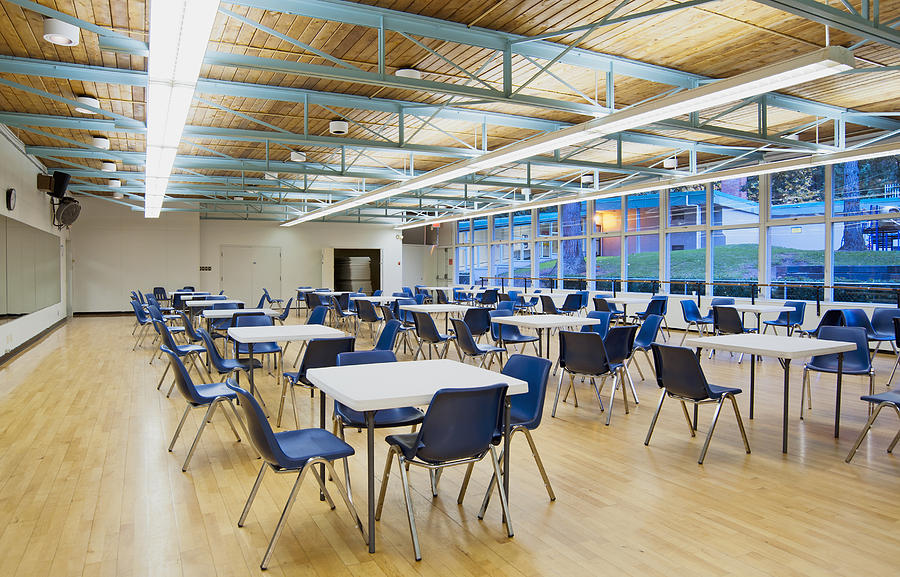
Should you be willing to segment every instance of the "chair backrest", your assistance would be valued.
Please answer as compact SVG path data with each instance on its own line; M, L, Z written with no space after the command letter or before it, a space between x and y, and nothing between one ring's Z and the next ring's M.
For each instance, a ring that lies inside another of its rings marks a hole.
M498 297L498 304L500 303L507 302L511 302L512 300L508 293L500 292L499 291L497 295Z
M137 294L139 302L142 304L146 304L143 294L139 291L135 291L136 295Z
M492 305L498 302L498 289L487 289L481 294L480 303L486 305Z
M486 334L490 329L490 317L489 310L485 308L470 308L465 313L463 318L471 334L476 336Z
M821 318L819 323L814 333L817 335L822 328L828 326L844 326L845 322L845 318L841 309L828 309Z
M560 341L559 348L559 365L570 372L582 374L597 375L608 373L610 369L603 337L597 333L565 331L558 332Z
M409 298L408 295L407 296L405 292L399 291L401 292L393 292L392 295L393 297L404 298Z
M373 350L393 351L396 343L397 336L402 325L397 319L391 319L386 321L378 338Z
M821 328L817 335L817 339L836 341L841 341L856 344L856 350L844 352L843 371L856 371L869 370L871 366L871 359L869 355L868 340L865 328L858 326L826 326ZM814 366L818 365L829 364L829 360L833 361L837 358L837 354L813 356L809 364Z
M343 317L347 316L346 311L341 305L337 297L333 296L331 297L332 307L338 316Z
M849 327L861 327L865 329L868 336L874 336L875 331L865 311L859 308L853 308L851 309L843 309L844 324Z
M605 298L596 297L593 299L595 311L606 312L611 312L609 304Z
M372 302L367 300L356 300L356 305L357 313L361 321L368 322L378 322L381 320L376 311Z
M650 314L655 315L664 316L667 303L667 297L664 296L660 297L652 297L648 304L645 314L650 315Z
M185 333L190 341L196 341L200 340L200 338L194 327L193 323L190 321L185 313L178 310L176 314L180 315L185 331Z
M609 330L612 313L607 311L589 311L587 314L587 318L592 319L600 319L604 323L600 324L583 325L581 331L584 332L593 332L605 337Z
M263 294L260 298L255 308L259 309L264 307L267 301L267 295Z
M307 370L314 368L331 367L336 366L337 360L337 356L342 353L353 352L355 347L355 337L343 337L332 339L313 339L309 341L298 371L300 377L305 378Z
M877 308L873 310L872 319L872 325L875 330L880 333L884 333L893 334L893 319L899 317L900 317L900 308Z
M492 322L491 325L491 336L494 341L500 341L501 333L505 336L509 334L508 329L513 328L518 328L511 325L504 325ZM499 308L489 312L490 319L494 319L495 317L514 316L514 312Z
M382 289L378 289L373 292L373 296L381 296L382 294Z
M717 306L713 307L714 328L717 333L724 334L743 334L744 328L741 319L737 310L731 306Z
M575 293L581 296L581 303L580 308L587 308L590 302L590 292L586 290L582 290Z
M187 285L183 287L182 290L190 292L195 292L196 290L194 286L190 285Z
M273 326L274 322L272 318L260 312L249 312L245 313L236 313L233 317L232 326L237 327L272 326Z
M349 309L350 303L349 297L349 293L343 292L337 296L337 301L340 307L343 311L347 311Z
M238 395L240 408L243 414L251 442L264 461L272 465L278 466L288 461L275 436L270 424L257 400L246 390L238 386L234 380L230 378L226 381L227 387Z
M146 309L151 320L155 320L164 323L164 319L160 310L158 306L151 304L146 305Z
M416 305L415 299L402 297L394 301L395 313L395 317L397 318L406 324L410 324L414 323L414 315L411 311L401 310L400 305Z
M282 321L285 321L290 313L293 301L293 297L290 297L284 307L282 313L276 317Z
M702 320L701 314L695 301L686 299L680 301L684 320L686 323L703 321Z
M562 310L567 311L576 311L580 309L582 301L582 296L577 293L569 293L566 297L562 306Z
M549 360L543 358L519 354L515 354L510 356L502 370L501 374L528 382L528 392L510 396L511 411L518 415L521 421L517 423L531 429L537 428L541 421L551 364Z
M712 299L710 307L730 305L734 305L735 303L734 298L730 297L716 297Z
M239 303L215 303L211 306L213 310L237 310L241 308Z
M426 299L428 295L420 292L416 294L414 298L416 302L416 304L424 304Z
M202 341L206 350L210 362L215 369L220 372L226 372L222 358L217 349L210 334L205 330L201 328L196 329L196 333Z
M312 309L311 313L307 319L306 324L313 325L323 325L326 319L328 311L328 307L319 305Z
M539 295L542 309L543 313L548 314L559 314L559 311L556 306L552 298L548 295Z
M895 338L895 345L900 347L900 317L893 317L893 323Z
M786 301L785 306L793 307L794 311L787 311L787 319L788 324L792 325L802 326L805 316L806 301ZM781 313L777 319L781 321Z
M657 383L659 387L664 389L670 394L694 400L703 400L711 397L709 386L697 357L690 348L654 343L651 346L654 361Z
M663 320L662 316L654 314L649 314L643 321L638 331L634 340L634 349L647 349L656 338Z
M460 288L454 288L453 291L453 299L456 301L466 300L466 294L462 292Z
M651 298L651 302L656 301L662 302L661 313L662 317L667 313L668 295L657 295L652 297ZM656 312L652 314L657 314Z
M638 329L638 325L625 325L611 328L603 340L608 361L611 365L623 362L630 356L633 350L636 334Z
M465 354L475 356L481 355L481 353L466 323L462 320L454 318L450 318L456 337L456 343Z
M176 387L186 400L191 403L203 403L204 401L200 396L188 372L180 358L176 353L167 346L164 345L159 348L169 356L169 361L173 371Z
M435 290L436 300L436 304L448 304L448 299L445 291L441 290Z
M154 287L153 290L154 297L158 300L168 300L168 296L165 287Z
M507 384L499 383L483 387L454 389L450 388L438 390L431 401L413 446L417 447L416 456L423 461L433 463L480 457L489 450L492 442L498 431L504 399L508 388Z
M422 339L427 342L436 343L441 342L440 335L431 316L427 313L421 312L414 312L413 315L416 333Z
M336 358L336 366L347 366L365 364L371 364L393 362L397 361L395 354L390 350L379 350L374 350L349 352L339 353Z
M136 300L132 299L130 302L134 310L134 312L139 324L142 325L146 324L149 320L148 316L143 309L140 303Z
M382 315L385 321L393 320L397 320L397 318L390 306L386 304L382 304L378 306L382 312Z
M402 291L406 296L410 298L414 298L415 295L409 286L402 286Z
M161 309L162 308L161 306L155 297L152 293L146 293L145 296L146 302L148 305L152 305L157 307Z
M506 301L502 301L497 304L496 310L506 310L514 312L515 308L516 302L512 300L508 300Z

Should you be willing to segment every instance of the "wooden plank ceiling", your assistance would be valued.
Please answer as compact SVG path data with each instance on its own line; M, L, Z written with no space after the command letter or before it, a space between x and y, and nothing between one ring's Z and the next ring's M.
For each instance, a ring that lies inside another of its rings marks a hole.
M602 53L715 78L729 77L825 46L825 27L748 0L722 0L602 27L582 39L580 32L551 40ZM329 121L343 116L351 121L348 139L386 142L398 140L398 116L383 111L319 106L279 100L200 94L187 120L193 126L304 134L304 115L310 135L329 136ZM387 0L360 3L493 30L529 36L599 21L619 4L619 0L449 0L442 2ZM79 95L95 96L104 110L145 122L145 92L143 87L4 73L0 78L17 84L0 84L0 111L96 119L34 90L69 98ZM385 31L386 72L413 67L427 80L480 86L456 67L473 72L486 84L500 89L503 79L502 59L490 49ZM42 15L10 2L0 0L0 55L139 71L146 71L145 57L101 50L97 34L83 30L80 44L67 49L42 40ZM378 30L315 18L309 18L222 2L220 6L369 72L378 72ZM200 76L206 78L394 100L454 106L463 99L436 93L243 68L205 65ZM783 93L823 103L868 112L896 112L900 98L900 71L842 75L801 85ZM407 116L405 130L408 145L492 150L538 133L533 129L488 124L484 133L481 124L441 118L424 121ZM207 50L327 66L336 64L220 11ZM307 163L342 164L340 147L302 146L185 136L179 154L191 156L286 161L291 149L307 152ZM146 42L148 27L148 2L139 0L40 0L39 4ZM587 103L586 97L605 104L606 77L586 68L558 62L522 90L522 94L560 101ZM134 132L96 132L80 128L11 128L27 146L56 147L88 146L94 133L109 137L112 151L144 152L144 135ZM829 141L834 129L832 122L806 114L769 106L767 113L769 135L821 121L800 134L801 141ZM555 109L493 102L476 102L465 109L499 112L565 123L581 123L591 117ZM400 149L368 148L363 154L349 150L343 161L359 169L392 167L401 171L410 169L410 153ZM730 106L702 111L701 120L711 120L708 126L755 133L759 116L756 104L729 111ZM615 107L621 108L659 95L672 87L617 74L614 83ZM623 164L661 167L661 159L679 149L626 142L621 150ZM899 66L900 50L870 42L855 49L859 67ZM761 142L678 129L644 131L713 144L758 147ZM101 160L48 153L40 158L49 167L99 169ZM616 163L618 151L609 141L572 157L583 162ZM577 180L580 170L559 166L532 166L532 179ZM513 87L531 78L545 62L513 56ZM201 168L190 174L234 179L261 179L261 172ZM458 158L434 153L420 153L414 157L415 170L432 170ZM620 16L673 5L672 0L635 0L617 9ZM100 196L112 196L106 180L88 171L79 179ZM117 162L117 171L136 174L125 180L126 189L140 190L141 165ZM337 175L327 178L329 185L345 192L361 188L360 179ZM831 28L830 44L851 47L861 39ZM883 22L900 16L900 2L881 2ZM524 180L525 166L516 164L494 175ZM294 193L305 166L301 165L283 176ZM871 133L873 128L849 124L847 136ZM283 181L251 186L270 191L286 186ZM722 156L701 151L697 162L710 162ZM601 180L622 176L603 173ZM369 185L390 180L369 179Z

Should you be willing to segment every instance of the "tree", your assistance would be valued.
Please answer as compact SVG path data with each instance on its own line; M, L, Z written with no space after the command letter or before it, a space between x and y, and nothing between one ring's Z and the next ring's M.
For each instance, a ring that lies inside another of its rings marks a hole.
M842 194L844 214L856 214L860 212L859 167L857 160L843 164L844 178ZM842 239L839 250L846 251L865 251L866 247L863 235L863 222L852 223L844 223Z

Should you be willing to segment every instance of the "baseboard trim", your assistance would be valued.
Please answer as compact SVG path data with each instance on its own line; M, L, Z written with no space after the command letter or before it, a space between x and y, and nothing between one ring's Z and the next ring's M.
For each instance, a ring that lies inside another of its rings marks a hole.
M0 367L22 354L37 344L67 322L68 318L63 318L30 339L21 344L0 357Z
M97 311L95 312L74 312L72 316L79 317L92 317L115 316L131 316L135 315L133 311Z

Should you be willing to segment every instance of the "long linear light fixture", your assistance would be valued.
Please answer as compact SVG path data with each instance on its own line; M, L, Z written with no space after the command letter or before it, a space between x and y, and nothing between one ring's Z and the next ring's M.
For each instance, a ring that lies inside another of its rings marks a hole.
M829 76L853 67L854 58L851 50L833 45L802 56L688 90L654 101L644 103L586 122L524 140L475 158L458 162L400 183L391 184L366 194L332 204L327 207L309 212L281 226L291 226L340 212L411 190L431 186L484 170L519 161L568 146L727 103Z
M656 180L632 185L625 185L604 191L585 194L573 194L535 201L523 202L514 205L480 210L474 210L461 214L425 219L396 226L395 230L403 230L516 211L555 206L602 198L609 198L654 191L665 188L698 185L716 181L783 172L833 164L885 157L900 154L900 141L833 153L809 156L706 173L694 176Z
M159 218L169 178L188 114L220 0L152 0L150 7L145 182L145 218Z

